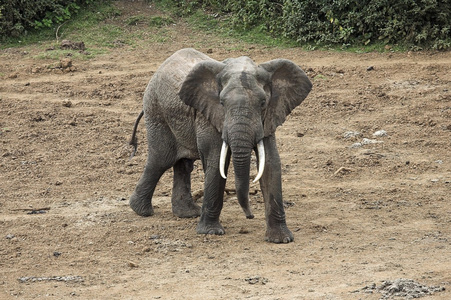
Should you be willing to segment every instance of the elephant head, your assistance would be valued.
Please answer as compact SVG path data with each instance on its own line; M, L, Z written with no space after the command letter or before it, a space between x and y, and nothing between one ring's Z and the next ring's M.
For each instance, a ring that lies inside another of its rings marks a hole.
M265 164L263 138L273 134L278 126L284 122L288 114L305 99L313 86L304 72L293 62L283 59L275 59L257 66L249 57L240 57L226 60L222 62L211 60L206 60L196 64L185 79L180 90L179 95L182 101L203 114L222 136L223 142L220 161L220 175L225 178L224 167L227 155L227 151L231 150L231 156L235 172L235 181L238 199L244 210L248 198L251 155L253 149L257 150L259 165L258 174L254 181L259 180L263 173Z

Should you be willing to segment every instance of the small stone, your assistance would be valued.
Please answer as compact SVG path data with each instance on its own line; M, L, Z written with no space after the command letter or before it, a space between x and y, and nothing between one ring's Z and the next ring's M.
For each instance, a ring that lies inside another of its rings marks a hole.
M12 239L16 236L13 234L7 234L6 237L6 239Z
M72 60L69 58L64 58L60 60L61 69L62 68L64 69L72 67Z
M306 134L299 132L297 132L296 135L298 137L302 137Z
M373 136L378 137L386 136L387 134L388 133L384 130L378 130L380 131L375 131L377 132L373 133Z
M136 268L139 266L135 263L130 261L127 263L128 267L132 268Z
M70 108L71 106L72 108L72 102L69 100L63 100L62 105L62 106Z
M343 137L347 139L348 138L356 137L361 135L361 133L360 132L352 131L348 131L344 133L343 136Z
M249 232L250 231L244 228L242 226L239 231L240 234L248 234Z
M361 143L364 145L372 144L383 143L382 141L373 140L371 139L363 138Z
M31 72L32 74L41 73L42 69L43 68L37 67L33 67L31 70Z

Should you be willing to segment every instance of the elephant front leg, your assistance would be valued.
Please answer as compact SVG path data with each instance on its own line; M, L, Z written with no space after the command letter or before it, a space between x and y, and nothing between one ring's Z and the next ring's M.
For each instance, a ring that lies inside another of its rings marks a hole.
M220 215L223 205L223 198L226 180L221 177L217 167L208 167L207 165L205 173L204 196L200 219L197 228L197 233L202 234L212 234L221 235L225 234L225 231L219 220Z
M292 232L287 228L283 203L282 192L281 169L281 165L276 143L274 136L268 136L264 141L266 157L264 174L260 180L260 184L265 202L265 212L267 227L265 238L267 241L277 243L288 243L293 241L294 239Z
M173 168L174 172L173 179L173 186L171 202L172 202L172 210L174 215L181 218L189 218L198 217L200 214L200 208L193 200L191 192L191 173L193 169L193 160L189 159L181 159L175 164Z

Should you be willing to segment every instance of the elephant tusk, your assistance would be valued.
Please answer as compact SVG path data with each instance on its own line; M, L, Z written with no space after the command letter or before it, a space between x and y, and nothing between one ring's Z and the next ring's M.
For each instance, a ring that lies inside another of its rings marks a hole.
M256 177L253 181L253 183L257 182L262 176L264 171L265 163L265 153L263 141L262 139L258 144L257 147L259 162L258 173Z
M221 174L222 178L226 179L227 177L225 174L225 163L228 150L228 146L226 142L224 140L221 148L220 161L219 167L220 171L220 176Z

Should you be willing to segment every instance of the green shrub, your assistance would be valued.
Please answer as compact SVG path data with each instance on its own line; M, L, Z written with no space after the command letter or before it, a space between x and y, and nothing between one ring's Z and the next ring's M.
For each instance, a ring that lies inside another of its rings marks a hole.
M37 0L33 1L13 0L9 0L0 6L0 37L5 38L11 36L16 37L27 33L27 31L34 29L48 28L65 21L71 18L76 13L79 11L81 5L88 4L96 0Z
M367 44L381 41L387 44L407 44L442 49L449 48L451 23L451 2L444 0L394 0L360 1L350 0L332 1L294 0L292 1L284 1L283 20L280 24L284 34L302 43L342 44L353 43Z
M206 8L229 17L233 24L244 28L257 27L264 28L270 33L284 36L297 41L302 44L309 43L325 45L330 44L338 45L379 43L411 45L417 47L427 47L435 49L445 49L451 47L451 1L446 0L304 0L183 0L176 3L178 11L187 13L199 8ZM169 2L164 0L158 2Z

